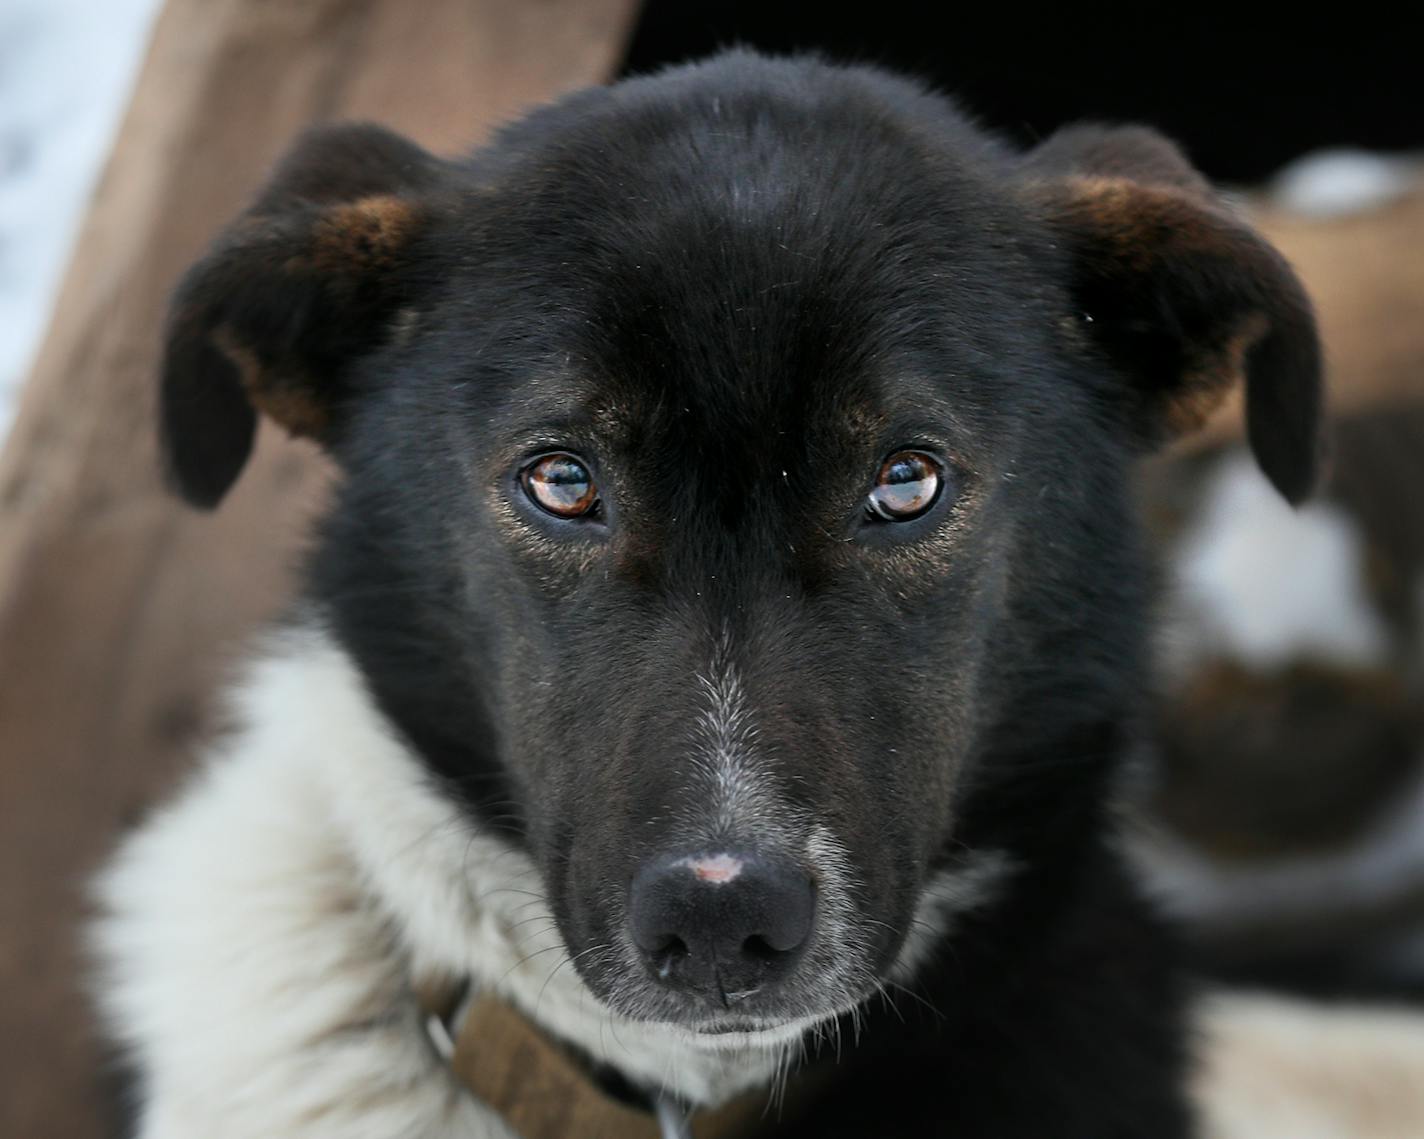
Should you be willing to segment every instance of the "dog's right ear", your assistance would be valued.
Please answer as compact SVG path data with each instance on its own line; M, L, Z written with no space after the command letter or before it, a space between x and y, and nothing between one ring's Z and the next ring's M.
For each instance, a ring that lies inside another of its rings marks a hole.
M1280 254L1221 202L1173 143L1145 128L1081 125L1064 128L1024 156L1024 196L1049 226L1057 246L1067 253L1069 293L1086 336L1117 367L1121 381L1114 391L1133 437L1149 448L1199 427L1235 385L1245 384L1248 440L1261 468L1288 502L1300 502L1318 482L1324 459L1321 351L1312 307L1301 283Z
M192 504L212 509L235 482L252 449L259 410L292 432L329 444L340 429L349 396L346 381L350 362L379 345L414 289L415 245L429 218L429 194L445 181L449 167L414 144L382 128L364 125L317 128L300 139L281 163L254 205L222 234L207 255L187 272L173 299L167 326L160 398L160 436L168 473L177 490Z

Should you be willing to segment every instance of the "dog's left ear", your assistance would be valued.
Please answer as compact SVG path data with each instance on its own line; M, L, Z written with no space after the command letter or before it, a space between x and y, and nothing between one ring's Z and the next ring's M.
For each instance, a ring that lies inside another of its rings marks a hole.
M1311 493L1323 464L1321 353L1311 304L1290 266L1267 242L1231 214L1176 147L1152 130L1128 127L1075 126L1060 131L1024 157L1024 192L1069 255L1072 298L1087 333L1127 378L1129 417L1141 443L1154 447L1200 426L1236 383L1245 381L1248 436L1259 465L1284 497L1294 504Z

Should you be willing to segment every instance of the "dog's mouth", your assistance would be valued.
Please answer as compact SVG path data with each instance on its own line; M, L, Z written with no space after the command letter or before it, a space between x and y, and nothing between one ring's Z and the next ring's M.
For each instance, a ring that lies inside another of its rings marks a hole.
M663 1024L699 1038L775 1036L793 1028L831 1020L858 1005L874 993L876 985L836 973L815 979L801 979L786 988L750 997L738 1007L721 1008L706 999L668 991L648 981L631 991L625 987L616 995L603 995L597 985L594 989L612 1010L632 1020ZM835 999L823 998L833 990Z
M717 1051L752 1049L779 1049L800 1041L810 1032L842 1015L842 1010L828 1009L822 1012L797 1016L752 1018L740 1017L676 1024L694 1045Z
M602 998L613 1011L632 1020L662 1025L695 1046L720 1050L728 1048L781 1047L798 1040L815 1027L828 1024L860 1005L874 994L878 985L868 969L838 968L823 960L806 974L744 994L727 994L743 998L727 1004L669 989L653 976L643 975L638 982Z
M772 1041L789 1033L799 1033L805 1025L821 1022L834 1016L834 1012L828 1010L824 1013L796 1016L739 1017L686 1023L680 1026L695 1036L713 1039L737 1037L749 1040L762 1040Z
M716 1036L737 1033L773 1032L786 1026L790 1020L775 1020L768 1022L759 1022L754 1020L739 1019L723 1022L717 1022L691 1026L691 1030L700 1034Z

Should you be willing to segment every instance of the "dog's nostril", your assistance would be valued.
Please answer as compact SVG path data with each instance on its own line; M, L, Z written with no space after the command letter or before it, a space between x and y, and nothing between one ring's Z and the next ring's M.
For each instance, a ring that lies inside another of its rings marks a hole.
M666 979L679 962L688 956L689 952L686 942L675 936L668 936L663 944L649 951L648 956L659 976Z
M742 947L742 953L753 959L770 962L775 960L788 951L776 949L760 935L754 935L744 941Z

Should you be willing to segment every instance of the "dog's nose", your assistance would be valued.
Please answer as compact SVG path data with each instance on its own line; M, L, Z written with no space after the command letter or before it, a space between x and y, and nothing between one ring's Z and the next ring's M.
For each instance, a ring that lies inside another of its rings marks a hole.
M793 863L773 857L726 853L662 857L645 864L633 878L628 911L632 935L656 975L666 984L730 1005L757 992L787 975L810 936L815 914L815 888L809 876Z

